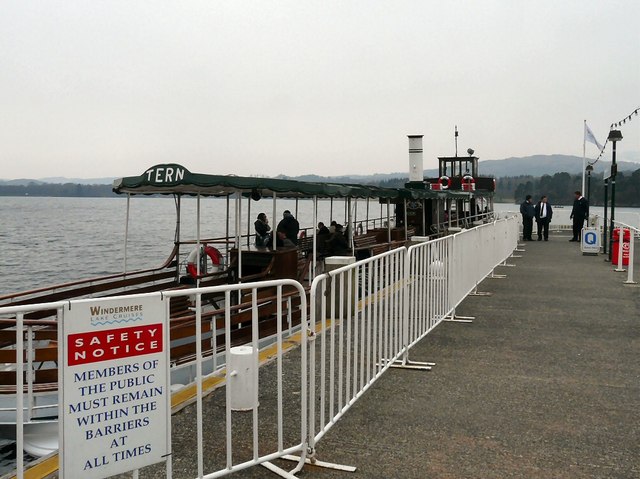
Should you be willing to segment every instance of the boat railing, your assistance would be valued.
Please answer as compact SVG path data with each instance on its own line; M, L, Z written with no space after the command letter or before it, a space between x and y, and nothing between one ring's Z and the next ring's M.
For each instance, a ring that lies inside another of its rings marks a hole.
M176 265L175 260L178 247L174 247L173 251L164 263L157 267L129 272L119 273L69 282L47 287L39 288L0 296L0 306L13 306L27 304L54 302L73 298L74 299L114 295L125 291L135 293L150 292L176 284ZM47 313L41 311L41 315Z

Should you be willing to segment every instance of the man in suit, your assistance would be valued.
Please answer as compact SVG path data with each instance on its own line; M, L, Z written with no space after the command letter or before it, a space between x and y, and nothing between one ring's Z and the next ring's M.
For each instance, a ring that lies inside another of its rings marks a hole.
M575 191L575 198L570 218L573 219L573 237L568 241L576 242L581 240L579 238L585 221L587 219L589 212L589 205L587 200L582 196L580 191Z
M520 212L522 216L523 224L523 241L532 241L532 235L533 219L535 215L535 211L531 201L531 195L526 195L525 201L521 204L520 208Z
M553 214L551 205L548 202L547 196L542 196L540 200L535 207L535 215L537 226L537 238L540 242L544 235L544 241L548 241L549 225Z

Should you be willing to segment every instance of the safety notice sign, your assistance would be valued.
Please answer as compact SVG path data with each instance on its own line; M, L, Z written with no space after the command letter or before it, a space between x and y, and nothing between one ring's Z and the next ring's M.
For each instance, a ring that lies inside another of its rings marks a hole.
M167 383L167 343L164 317L166 308L160 295L147 295L94 300L81 300L68 303L64 311L63 330L64 366L61 370L63 375L62 424L62 472L65 477L102 478L141 468L164 460L168 452L168 412L170 392Z

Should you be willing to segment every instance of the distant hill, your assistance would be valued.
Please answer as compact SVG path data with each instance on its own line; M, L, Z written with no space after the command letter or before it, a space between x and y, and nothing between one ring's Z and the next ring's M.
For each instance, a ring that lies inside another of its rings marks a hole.
M501 160L479 160L479 171L482 176L495 176L499 178L504 177L553 175L560 172L566 172L573 175L582 174L583 157L568 155L535 155L524 157L514 157ZM359 183L378 184L392 180L404 179L408 178L408 172L396 172L396 173L365 175L349 175L326 177L315 175L305 175L292 177L282 175L278 177L306 181L314 181L344 183ZM640 168L640 163L625 161L617 161L618 171L634 171ZM593 175L601 175L605 170L610 171L611 162L600 160L594 166ZM435 177L438 173L437 169L424 170L424 177ZM587 158L587 162L592 160Z
M6 180L0 179L0 185L26 186L30 184L42 185L45 184L70 184L93 185L112 185L114 178L93 178L89 179L58 177L48 177L50 178L32 179L22 179Z
M525 157L515 157L499 160L480 160L479 165L480 175L487 176L506 177L551 175L561 172L566 172L574 175L582 173L582 157L567 155L534 155ZM311 174L296 176L279 175L275 178L286 178L304 181L344 183L363 183L376 185L387 182L396 183L409 177L407 172L395 172L393 173L377 173L369 175L359 175L323 176ZM49 184L111 185L114 179L113 177L84 179L79 178L51 177L49 178L5 180L0 179L0 185L15 186L26 186L30 184L42 185ZM618 171L634 171L640 168L640 163L627 161L618 161ZM605 169L609 171L612 162L599 160L594 166L594 175L601 175ZM438 173L437 169L424 170L424 177L435 177Z

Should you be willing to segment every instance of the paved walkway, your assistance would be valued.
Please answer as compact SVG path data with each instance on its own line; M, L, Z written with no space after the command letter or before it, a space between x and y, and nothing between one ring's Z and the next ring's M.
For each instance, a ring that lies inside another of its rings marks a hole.
M434 361L438 365L430 372L391 369L356 403L318 445L318 459L357 466L356 474L306 467L300 478L435 478L640 478L640 287L623 285L626 274L613 272L602 256L583 256L566 235L552 235L549 242L527 242L522 257L509 260L516 268L499 267L497 273L507 273L508 279L485 279L480 289L494 294L487 297L468 297L458 309L458 314L477 316L473 324L443 323L412 350L412 359ZM195 477L195 433L192 420L195 415L194 405L174 416L174 477ZM230 477L270 478L278 477L259 466ZM224 411L215 401L220 389L206 400L206 410L212 421ZM270 364L261 370L261 387L269 387L262 375L269 375ZM268 391L261 391L261 409L268 406ZM144 472L140 477L160 477L158 469ZM211 456L217 455L217 447L206 446ZM296 361L297 351L291 351L288 360ZM288 469L293 465L277 462Z

